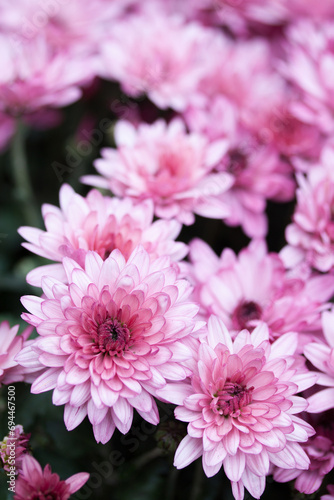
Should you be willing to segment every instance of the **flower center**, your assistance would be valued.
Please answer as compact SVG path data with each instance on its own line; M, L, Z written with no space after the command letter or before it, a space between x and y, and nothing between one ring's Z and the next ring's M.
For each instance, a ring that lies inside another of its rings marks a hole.
M228 172L234 175L239 175L247 166L247 156L241 151L237 149L234 149L229 152L229 159L227 167Z
M231 416L235 417L239 416L242 409L244 407L251 403L252 399L251 395L254 387L248 389L244 386L240 384L228 381L226 381L223 389L214 394L214 396L211 402L210 407L214 413L225 416Z
M117 355L124 351L127 345L130 335L130 331L126 325L121 323L119 320L111 318L107 318L104 322L99 325L97 329L97 334L96 343L98 347L99 352L106 352L112 355Z
M233 328L238 329L243 329L245 328L251 331L253 328L250 322L260 319L262 314L262 309L256 302L252 301L243 301L236 307L232 315L232 320Z

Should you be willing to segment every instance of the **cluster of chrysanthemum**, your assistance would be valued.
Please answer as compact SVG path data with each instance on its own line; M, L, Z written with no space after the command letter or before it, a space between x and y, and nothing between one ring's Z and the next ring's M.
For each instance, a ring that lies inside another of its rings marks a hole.
M283 482L296 479L295 488L304 493L315 493L334 464L334 432L331 418L323 419L334 407L334 312L330 302L334 294L334 146L330 139L333 129L334 11L332 2L274 1L265 5L258 0L115 1L99 0L64 3L59 0L44 3L19 0L20 8L1 5L1 54L4 70L0 83L0 109L3 116L3 144L10 137L15 115L29 121L39 112L44 124L52 107L60 108L80 98L81 88L97 77L119 82L123 92L139 102L144 94L160 110L170 110L171 119L142 123L139 112L117 122L114 129L115 148L105 148L94 164L99 175L84 176L83 183L112 191L113 197L94 189L84 198L64 184L60 191L60 207L43 205L44 229L21 227L26 249L52 262L28 273L27 282L42 289L42 296L23 296L24 321L36 328L38 336L31 340L2 323L1 383L30 380L33 394L53 390L53 405L64 405L65 426L71 431L88 416L97 442L108 443L116 429L126 434L131 427L134 409L151 424L159 424L158 400L178 405L174 417L188 423L188 433L176 450L175 467L183 468L201 456L205 474L210 478L223 468L237 500L243 499L245 487L256 499L263 493L268 474ZM223 220L222 225L240 226L253 241L238 254L226 247L219 258L205 242L195 238L189 245L177 240L183 225L193 225L196 215ZM266 201L289 202L297 195L293 219L286 231L287 244L279 254L268 252L265 241L268 229ZM40 480L43 472L28 458L22 468L26 477L31 469ZM333 498L333 486L323 499Z

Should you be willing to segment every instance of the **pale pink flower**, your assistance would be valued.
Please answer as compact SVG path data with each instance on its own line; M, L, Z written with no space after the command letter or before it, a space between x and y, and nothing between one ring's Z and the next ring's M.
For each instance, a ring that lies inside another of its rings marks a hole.
M2 441L0 441L0 462L4 470L8 472L12 472L14 468L14 474L22 473L22 460L24 456L28 453L30 434L24 433L22 425L17 425L10 428L11 432L8 436L4 437Z
M118 80L127 94L137 97L146 93L152 102L162 109L170 107L178 111L184 110L191 97L195 96L198 83L205 73L219 37L219 32L206 28L195 22L185 22L181 16L167 16L158 9L143 15L128 17L114 26L109 37L102 46L101 75L105 78ZM138 40L140 40L140 50L138 50Z
M316 125L326 133L332 133L334 129L333 111L334 107L333 103L334 81L333 77L334 65L333 45L334 39L334 21L314 22L310 20L301 20L290 27L287 32L286 55L287 60L282 66L282 72L288 80L294 84L301 94L299 101L294 107L295 112L299 114L302 120Z
M232 177L225 172L211 173L227 149L227 140L211 142L203 135L194 133L187 134L184 123L177 118L167 125L162 119L150 125L143 123L136 129L130 122L120 121L115 125L115 138L117 149L102 149L102 158L95 161L95 168L104 177L86 176L81 180L88 184L110 189L119 197L128 196L136 200L153 199L156 216L169 219L174 218L187 225L194 223L194 213L211 218L225 218L229 212L224 202L219 199L220 195L230 187L233 181Z
M284 469L298 468L302 470L309 468L309 460L299 443L305 442L314 432L312 427L296 415L307 408L307 401L295 394L314 384L315 377L304 369L303 378L295 365L295 353L297 345L297 333L287 333L270 345L268 328L263 324L256 327L251 335L247 330L240 331L233 342L229 332L221 320L211 315L209 319L207 343L203 341L199 348L197 368L191 379L191 384L171 384L159 393L179 405L175 411L176 418L189 423L187 436L181 442L175 454L174 465L182 469L202 455L203 472L209 477L215 475L222 467L232 484L233 493L236 500L243 499L245 487L255 499L260 497L265 487L265 478L272 464Z
M0 76L0 111L13 115L27 114L48 106L60 107L70 104L81 97L81 86L90 82L95 74L95 64L93 59L88 57L78 57L69 49L55 51L49 44L45 36L41 35L21 44L13 44L9 36L0 35L0 59L3 70Z
M70 257L83 266L87 251L91 250L96 251L104 260L117 247L127 259L137 244L142 244L149 253L152 259L165 254L170 256L173 261L177 261L183 258L187 252L187 247L183 242L174 242L181 229L181 224L176 221L153 221L153 204L151 200L147 200L137 203L128 198L121 199L105 197L96 190L90 191L87 197L82 197L73 190L70 186L65 184L60 188L60 208L47 204L43 205L42 211L46 227L46 231L31 227L21 227L18 232L29 242L22 245L29 250L41 256L60 263L64 256ZM62 264L58 263L37 268L27 274L27 282L34 286L41 286L41 279L43 275L54 276L65 280L65 274Z
M317 385L329 387L319 391L308 398L309 404L308 411L312 413L319 413L329 409L334 408L334 308L330 311L325 311L322 315L322 323L324 336L326 342L312 342L306 345L304 349L304 353L306 357L320 372L318 378Z
M308 470L303 471L296 469L287 470L281 469L274 470L273 475L275 481L282 482L290 481L297 478L294 484L295 489L302 493L311 494L317 491L320 487L326 474L327 474L334 468L334 439L333 416L333 412L327 412L320 415L319 420L314 422L310 419L310 423L315 427L316 435L309 438L307 442L301 445L310 460L310 466Z
M19 325L15 325L12 329L7 321L0 322L0 387L2 384L7 385L17 382L30 380L30 372L36 371L21 366L16 359L16 355L20 352L22 348L30 344L31 341L27 340L32 331L31 327L26 328L20 335L16 335L19 329Z
M206 243L197 239L190 243L190 259L192 264L188 268L189 277L195 286L194 296L201 306L204 317L208 317L212 313L218 315L230 330L235 333L244 328L251 329L260 321L267 323L272 339L290 331L300 332L302 343L310 341L321 334L321 311L330 306L326 302L332 297L334 289L334 277L329 275L321 276L315 275L305 279L289 276L278 254L274 253L268 253L265 242L261 240L254 240L237 255L229 248L224 249L219 259Z
M33 500L38 498L40 500L54 499L61 500L68 500L72 494L79 490L89 479L89 474L82 472L71 476L65 480L61 480L58 474L52 472L49 464L46 465L43 470L37 460L30 455L26 455L22 461L22 472L16 481L15 488L14 500Z
M43 298L28 296L22 298L22 302L31 314L22 315L35 326L40 336L28 348L21 351L19 361L24 365L30 365L38 361L45 371L32 385L32 393L38 393L53 390L53 404L58 405L65 404L64 420L68 430L76 428L87 415L92 424L96 440L105 443L110 439L116 426L123 434L127 433L131 426L134 408L150 423L157 424L159 420L158 410L152 395L169 380L184 380L190 371L183 367L183 362L192 355L183 339L189 335L197 325L194 318L198 310L197 306L187 299L192 289L186 280L180 280L168 257L161 257L151 262L149 254L139 245L132 253L127 261L118 249L114 250L105 261L95 252L87 252L84 269L75 261L65 256L63 260L68 286L54 278L46 277L42 278Z
M297 203L293 217L293 223L286 228L286 238L289 245L280 252L287 267L292 267L304 261L311 267L323 272L331 270L334 266L334 224L333 220L334 202L334 146L326 146L322 153L319 164L312 166L306 176L300 173L297 174L298 187L296 192Z

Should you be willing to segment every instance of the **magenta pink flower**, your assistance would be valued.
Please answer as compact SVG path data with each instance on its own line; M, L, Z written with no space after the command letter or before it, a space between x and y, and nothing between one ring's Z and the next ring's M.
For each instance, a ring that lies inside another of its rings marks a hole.
M70 186L65 184L60 189L60 208L47 204L42 207L43 216L45 221L46 231L30 227L20 227L19 232L29 243L22 243L27 249L37 254L52 260L60 262L64 256L71 257L83 266L87 251L94 250L104 259L108 257L112 250L118 248L127 259L137 244L142 244L149 253L152 259L165 254L170 256L174 262L181 259L187 254L187 246L183 243L174 241L181 229L181 224L175 221L153 221L153 204L150 199L137 203L128 198L122 199L103 197L97 190L93 190L84 198L74 192ZM65 274L62 263L39 267L30 272L27 277L27 281L33 286L41 286L41 279L43 275L61 277L65 281Z
M252 330L259 320L266 322L270 330L271 338L275 338L286 332L293 331L300 332L300 339L302 343L308 342L321 334L321 314L322 310L329 307L328 300L333 296L334 278L329 275L320 276L316 275L306 279L291 277L284 267L283 263L278 254L274 253L268 253L265 242L261 240L253 240L249 246L241 251L237 257L231 249L226 248L219 259L206 243L200 240L194 240L190 245L190 257L192 264L187 268L192 281L195 285L194 296L201 306L204 317L208 317L212 313L218 315L233 333L245 328Z
M22 316L35 326L40 336L27 348L22 350L18 358L23 365L35 364L37 359L44 371L32 385L32 393L38 393L53 390L53 404L58 405L65 404L64 420L68 430L76 428L87 415L92 424L96 440L105 443L110 439L116 426L122 433L127 433L131 426L134 408L150 423L157 424L159 420L158 410L152 395L169 380L184 380L190 371L181 365L192 355L183 340L193 331L196 325L194 318L198 310L197 306L188 300L191 288L187 281L177 279L177 272L170 264L169 257L160 257L152 262L143 247L139 246L132 253L127 261L116 248L105 261L95 252L87 252L84 269L74 260L67 257L63 259L68 285L54 278L46 277L42 278L43 298L28 296L22 298L22 302L31 313Z
M30 433L28 434L24 433L22 425L16 425L15 427L11 427L11 431L15 433L4 437L0 444L0 462L3 468L7 472L13 472L13 470L16 475L22 472L22 462L23 458L28 452Z
M334 467L334 439L333 412L325 412L315 422L311 422L316 431L316 435L309 438L307 442L301 445L304 450L307 454L310 460L310 466L308 470L301 471L297 469L293 470L276 469L273 474L275 481L282 482L292 481L290 480L297 478L294 485L299 492L307 494L311 494L317 491L320 487L325 477Z
M214 167L222 157L227 147L227 141L223 140L209 143L204 135L195 133L187 134L184 123L179 119L175 119L168 125L161 119L150 125L142 123L137 130L130 122L122 121L117 123L115 129L115 138L118 149L102 149L103 158L95 161L95 167L103 177L85 176L83 182L100 187L109 188L119 197L128 196L137 200L152 199L157 217L170 219L174 218L187 225L194 223L194 213L211 218L224 218L229 213L225 203L218 197L230 187L233 181L230 175L224 172L212 173Z
M74 475L65 480L61 480L57 473L52 473L50 465L48 463L43 470L37 460L30 455L26 455L22 461L22 472L19 476L15 486L14 500L47 500L51 499L64 500L68 500L72 494L79 490L87 481L89 477L88 473L81 472Z
M26 381L30 381L31 373L36 371L34 368L21 366L16 359L16 355L20 352L22 348L29 345L32 341L27 340L32 331L31 327L26 328L21 335L16 335L19 329L19 325L15 325L12 329L7 321L3 321L0 325L0 387L2 384L7 385L25 380Z
M283 259L288 268L303 262L316 269L323 272L331 270L334 266L334 225L333 221L334 199L334 150L333 146L327 146L323 151L320 160L320 165L315 165L311 167L307 175L297 174L297 178L299 186L297 190L297 203L293 217L293 223L286 228L286 237L288 244L281 253Z
M319 413L329 409L334 408L334 308L330 311L325 311L322 316L322 324L326 343L312 342L306 345L304 349L304 353L306 357L320 372L318 377L317 384L328 387L329 388L321 390L308 398L309 406L308 411L312 413Z
M296 393L314 384L315 377L304 369L303 378L296 364L295 351L297 344L297 333L287 333L270 345L268 328L264 324L257 326L251 335L246 329L237 334L234 342L225 326L217 317L211 316L208 323L207 343L203 341L199 349L197 367L191 379L191 385L182 384L169 386L158 392L179 406L175 411L176 418L189 423L187 436L182 440L175 454L174 465L182 469L202 455L203 472L209 477L214 475L223 467L232 484L233 493L236 500L241 500L244 495L244 486L254 498L259 498L265 489L265 479L271 464L284 469L297 468L303 470L308 468L309 460L299 443L304 442L314 433L313 428L295 415L307 408L307 402Z
M125 92L132 96L139 96L145 92L159 108L166 108L170 107L180 111L184 109L192 96L196 95L197 84L205 72L219 36L216 32L195 22L184 22L181 16L167 16L161 11L154 9L144 15L131 16L116 24L110 32L110 35L102 47L103 59L101 66L101 73L103 77L120 81ZM141 42L138 51L138 42L139 38Z

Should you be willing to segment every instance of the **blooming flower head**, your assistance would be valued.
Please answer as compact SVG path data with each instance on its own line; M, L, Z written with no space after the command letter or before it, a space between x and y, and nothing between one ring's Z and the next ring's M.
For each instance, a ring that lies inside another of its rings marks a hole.
M191 97L196 94L197 83L205 72L218 36L215 32L194 22L185 23L181 16L167 16L157 11L142 15L129 17L115 25L109 37L102 46L103 56L103 67L101 71L103 77L120 81L125 92L132 96L139 96L144 93L159 107L164 109L170 107L178 111L184 110ZM141 42L138 52L138 41L139 37Z
M219 195L230 187L234 180L225 172L213 174L212 170L226 150L226 140L209 143L205 136L193 133L187 135L184 123L179 119L175 119L168 125L161 119L151 125L142 124L136 129L130 122L122 121L117 123L115 129L116 150L110 148L102 150L103 158L95 161L95 167L103 177L85 176L82 180L88 184L111 189L118 197L128 196L136 200L153 199L155 214L159 217L170 219L174 218L187 225L194 223L194 212L200 215L215 218L224 218L228 212L226 204L219 200Z
M207 317L212 313L218 315L233 333L245 328L252 330L258 321L264 321L269 327L271 338L275 338L284 333L291 331L301 332L300 339L303 343L313 339L312 335L321 335L321 314L322 310L329 307L328 300L333 296L334 279L331 275L317 276L311 276L306 279L291 277L284 267L283 263L277 253L268 253L264 240L253 240L248 247L243 249L238 256L229 248L224 249L220 258L202 241L197 239L190 243L190 259L192 263L188 269L191 280L195 285L194 296L201 306L203 315Z
M19 476L16 482L15 489L14 500L48 500L52 499L63 500L68 500L72 494L79 490L88 480L89 474L84 472L75 474L65 480L61 480L58 474L52 473L50 465L48 463L43 470L37 460L31 456L25 455L22 461L22 472Z
M302 470L294 469L289 470L279 469L274 470L273 475L275 481L282 482L286 482L296 478L294 486L300 493L311 494L317 491L320 487L324 478L334 467L334 438L333 411L322 413L317 420L309 420L315 429L316 434L310 437L306 443L302 443L302 447L307 454L310 460L310 466L308 470Z
M282 256L287 266L292 267L304 261L311 267L323 272L331 270L334 266L334 224L333 220L334 204L334 146L326 146L323 151L320 160L320 164L312 166L305 177L302 173L297 174L298 187L296 192L297 203L293 217L293 223L286 228L286 237L288 245L282 252Z
M183 384L165 388L159 393L167 396L174 394L173 403L180 404L175 411L176 418L189 423L187 435L180 444L175 454L174 465L178 468L183 468L201 456L204 472L209 477L214 475L223 467L232 484L233 493L236 500L241 500L244 495L244 486L255 498L259 498L265 489L265 479L271 464L284 469L297 468L302 470L308 468L309 460L299 443L304 442L314 433L313 428L295 415L307 408L307 401L296 395L299 391L314 384L315 377L304 369L302 374L295 365L295 352L297 345L297 333L287 333L270 345L268 328L264 324L257 326L251 335L247 330L240 331L233 342L227 328L217 317L211 316L209 320L207 341L202 342L199 349L197 369L193 374L190 385Z
M89 83L95 74L94 61L90 56L80 57L69 49L55 50L50 46L46 37L42 34L21 44L13 44L9 35L0 34L0 45L1 63L4 69L0 77L0 111L13 115L22 115L37 111L48 106L61 107L69 104L80 98L81 94L80 86Z
M153 221L153 204L150 199L137 203L128 198L122 199L104 197L96 190L92 190L85 198L75 193L71 187L65 184L60 189L60 209L54 206L46 204L42 209L46 231L30 227L21 227L18 232L29 241L23 244L26 248L35 253L52 260L60 262L64 256L70 257L83 266L86 253L90 250L96 251L104 260L117 247L127 259L137 244L142 244L149 253L152 259L165 254L170 256L174 260L181 260L187 252L187 246L183 243L174 241L181 229L181 224L175 221ZM66 278L63 267L60 263L40 267L29 273L27 279L31 285L40 286L43 274Z
M5 471L10 472L15 466L15 473L17 474L22 472L22 462L23 458L27 453L29 444L30 434L24 433L22 425L17 425L11 428L11 432L10 435L4 437L0 444L0 461Z
M292 24L287 31L286 54L287 62L283 67L282 71L286 78L295 85L301 94L298 112L304 120L317 125L324 133L332 133L334 125L333 116L333 100L334 82L332 77L334 62L333 48L334 32L334 20L317 22L309 19L305 19ZM315 8L318 10L318 3Z
M317 382L318 385L328 387L317 392L308 398L309 406L308 411L312 413L319 413L334 408L334 309L322 313L322 323L325 340L325 342L311 342L304 347L304 354L309 361L320 371Z
M55 278L47 277L42 278L43 298L28 296L22 298L22 302L31 314L22 315L31 323L35 325L40 337L20 353L18 360L24 365L34 364L37 359L44 371L34 382L31 389L34 394L53 389L53 404L58 405L65 404L64 420L69 431L78 426L87 414L92 424L96 440L105 443L110 439L116 426L122 433L127 433L131 426L134 408L150 423L157 424L159 420L156 404L152 395L169 380L183 380L190 372L181 364L192 355L183 340L193 331L196 325L194 318L198 310L197 306L188 300L191 288L187 281L177 279L177 271L171 266L169 257L160 257L152 262L147 252L139 245L126 260L117 248L105 261L95 251L86 253L84 269L75 261L65 256L63 260L68 286Z
M36 370L33 369L25 368L18 363L15 356L20 352L23 347L30 344L31 341L27 340L32 331L31 327L26 328L21 335L17 335L19 328L19 324L11 328L7 321L0 322L0 387L2 384L6 385L30 379L30 373Z

